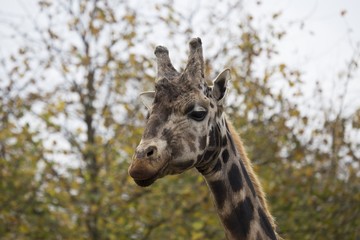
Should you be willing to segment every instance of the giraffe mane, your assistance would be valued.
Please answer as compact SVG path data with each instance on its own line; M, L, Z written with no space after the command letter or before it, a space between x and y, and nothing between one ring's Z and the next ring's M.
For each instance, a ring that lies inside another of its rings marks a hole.
M273 217L270 213L268 205L267 206L266 196L263 190L259 180L254 172L252 165L252 164L246 153L243 142L239 135L236 131L231 121L227 120L229 129L232 137L233 137L234 142L244 164L249 176L251 181L254 185L255 191L259 199L265 213L269 220L271 225L272 225L273 229L276 229L276 225L275 221Z

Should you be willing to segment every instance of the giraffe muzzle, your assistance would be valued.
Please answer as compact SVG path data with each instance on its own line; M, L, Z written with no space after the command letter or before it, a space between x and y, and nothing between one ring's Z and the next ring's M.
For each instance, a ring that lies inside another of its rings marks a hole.
M159 168L158 170L155 166L155 168L147 163L147 161L143 159L138 159L134 157L133 161L129 167L128 172L129 174L139 186L145 187L151 185L158 177Z
M165 159L161 158L161 153L158 149L163 150L163 143L159 143L157 144L152 141L144 141L146 142L141 142L137 148L132 160L132 162L128 170L129 175L133 178L137 185L144 187L151 185L156 179L160 177L162 171L165 167L166 163Z

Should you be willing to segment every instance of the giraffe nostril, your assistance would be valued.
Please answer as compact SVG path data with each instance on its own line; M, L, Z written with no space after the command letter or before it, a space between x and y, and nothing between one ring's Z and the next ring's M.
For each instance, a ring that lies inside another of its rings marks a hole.
M145 152L147 158L149 158L156 157L157 151L156 147L155 146L151 146L147 148Z
M154 151L153 149L148 152L147 153L147 157L149 157L153 155Z

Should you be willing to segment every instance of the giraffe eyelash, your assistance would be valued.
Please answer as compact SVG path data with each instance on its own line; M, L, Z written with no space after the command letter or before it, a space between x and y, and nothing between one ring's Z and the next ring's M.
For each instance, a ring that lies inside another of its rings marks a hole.
M202 110L200 111L191 111L188 115L190 118L196 121L200 121L204 120L205 116L206 118L207 112L206 110Z

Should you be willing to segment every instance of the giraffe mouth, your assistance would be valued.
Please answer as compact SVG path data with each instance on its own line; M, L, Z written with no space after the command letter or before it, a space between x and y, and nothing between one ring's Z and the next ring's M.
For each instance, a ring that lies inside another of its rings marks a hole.
M155 176L145 179L134 179L135 183L139 186L142 187L146 187L151 185L157 180L158 176L158 174L153 175Z
M168 164L166 163L153 175L149 177L144 179L138 178L133 178L136 184L141 187L146 187L152 185L157 179L162 178L165 174L166 176L165 171L167 168Z

